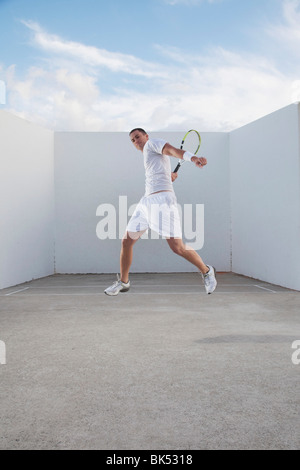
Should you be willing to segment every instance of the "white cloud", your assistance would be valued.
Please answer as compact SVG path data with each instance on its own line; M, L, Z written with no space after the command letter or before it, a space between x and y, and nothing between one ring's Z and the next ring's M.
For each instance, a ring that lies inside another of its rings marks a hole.
M283 0L282 5L283 16L281 23L270 25L267 28L267 32L271 37L274 43L275 48L278 48L280 56L278 60L282 69L285 69L286 76L290 78L290 94L292 102L300 101L300 61L299 63L300 55L300 0Z
M300 40L300 0L283 0L283 23L275 25L270 25L268 29L269 32L277 43L281 43L287 48L299 57L300 55L300 46L299 48Z
M39 48L44 54L40 66L29 68L25 76L19 79L16 66L11 66L5 71L8 95L8 109L27 119L32 120L50 128L58 130L93 131L127 131L134 127L141 126L149 130L178 130L196 126L203 131L228 131L300 99L300 81L294 70L290 73L281 72L273 60L259 55L241 54L218 47L207 50L205 54L191 55L171 47L155 46L161 57L161 63L149 62L133 56L109 51L67 40L44 31L38 24L26 21L26 25L32 33L32 45ZM284 23L276 26L284 46L293 38L295 44L300 50L300 40L294 19L298 13L299 0L284 0Z
M156 65L133 56L109 51L92 46L87 46L77 42L65 40L56 35L49 34L43 30L37 23L30 21L22 21L24 25L28 27L33 34L32 43L36 46L40 48L45 52L71 59L75 59L81 63L91 67L103 67L113 72L119 72L151 78L164 76L164 71Z

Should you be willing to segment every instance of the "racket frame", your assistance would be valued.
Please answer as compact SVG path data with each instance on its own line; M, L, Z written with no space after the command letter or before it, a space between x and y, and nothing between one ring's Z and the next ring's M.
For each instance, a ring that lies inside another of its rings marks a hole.
M190 129L185 135L181 143L180 150L183 150L183 148L185 141L187 137L191 132L195 132L197 134L199 141L198 145L195 152L192 154L196 156L200 148L201 144L201 138L200 134L197 130L193 129ZM180 159L179 162L173 172L176 173L177 173L179 169L185 161L185 160Z

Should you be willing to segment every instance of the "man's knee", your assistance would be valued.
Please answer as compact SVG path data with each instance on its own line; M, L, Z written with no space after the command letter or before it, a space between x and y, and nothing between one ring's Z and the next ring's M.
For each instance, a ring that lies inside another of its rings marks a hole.
M180 256L182 256L184 252L185 248L185 247L182 241L182 240L177 239L179 240L174 240L170 243L169 241L169 245L172 251L176 254Z
M124 248L128 248L132 246L137 241L138 237L136 237L134 233L126 232L122 240L122 247Z

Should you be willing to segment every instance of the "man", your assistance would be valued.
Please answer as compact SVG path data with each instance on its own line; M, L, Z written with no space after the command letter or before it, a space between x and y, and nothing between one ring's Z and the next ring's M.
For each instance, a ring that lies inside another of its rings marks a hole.
M174 147L162 139L150 139L147 133L142 128L135 128L129 134L132 142L137 149L143 151L146 181L145 195L139 202L127 226L125 236L123 237L120 258L120 278L111 286L104 291L107 295L114 296L121 292L127 292L130 288L129 273L133 255L133 246L146 230L150 228L166 238L168 244L174 253L178 254L197 267L202 274L206 291L209 295L215 290L217 283L215 276L215 270L212 266L206 265L196 251L187 246L183 243L176 197L173 188L172 182L176 179L177 175L171 172L169 156L190 161L194 163L199 169L207 164L206 158L199 158L190 153Z

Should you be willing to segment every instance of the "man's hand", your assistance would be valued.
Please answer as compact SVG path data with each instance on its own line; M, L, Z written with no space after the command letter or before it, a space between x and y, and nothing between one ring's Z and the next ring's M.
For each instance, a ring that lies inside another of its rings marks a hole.
M207 164L207 162L206 158L202 157L198 157L194 156L191 159L191 160L197 167L201 168Z
M171 175L172 182L173 182L177 179L178 175L177 171L176 173L172 172Z

